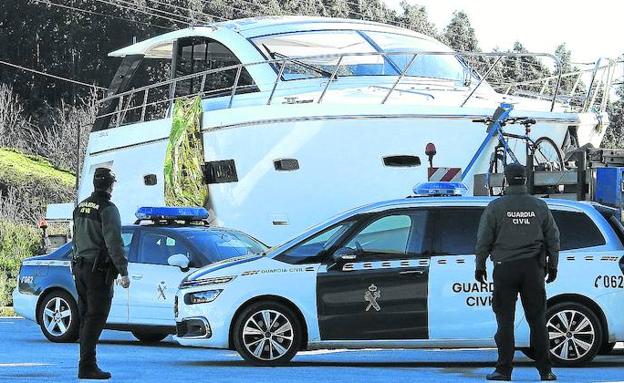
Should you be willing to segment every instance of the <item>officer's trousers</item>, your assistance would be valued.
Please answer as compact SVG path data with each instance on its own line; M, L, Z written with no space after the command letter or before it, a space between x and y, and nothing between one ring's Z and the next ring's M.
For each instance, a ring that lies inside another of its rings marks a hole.
M110 310L113 294L113 290L112 281L108 281L106 271L95 269L93 271L93 263L89 261L79 260L76 262L72 263L72 270L74 275L78 297L78 305L80 316L80 327L79 331L80 343L80 368L88 368L96 366L96 345L106 322Z
M537 258L531 258L501 263L495 262L493 274L494 288L492 304L496 317L498 328L495 338L498 349L498 359L496 370L504 375L511 375L513 367L513 359L515 348L514 328L515 310L518 294L520 294L521 300L530 329L530 342L535 354L536 367L542 374L551 370L551 364L549 352L549 341L545 321L546 300L545 285L545 271Z

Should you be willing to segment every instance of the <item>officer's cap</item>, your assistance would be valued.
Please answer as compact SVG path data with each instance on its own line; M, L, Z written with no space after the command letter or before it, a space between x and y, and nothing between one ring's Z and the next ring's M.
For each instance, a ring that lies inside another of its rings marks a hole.
M115 174L111 169L107 168L96 168L94 175L93 182L95 188L104 190L107 189L116 182L116 178Z
M526 170L524 166L518 163L512 163L505 166L504 170L504 174L509 184L514 185L523 184L526 180Z

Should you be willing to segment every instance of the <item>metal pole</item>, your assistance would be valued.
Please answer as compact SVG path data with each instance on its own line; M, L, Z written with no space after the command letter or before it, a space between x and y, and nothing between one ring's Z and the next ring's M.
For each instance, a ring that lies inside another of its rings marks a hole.
M534 192L534 174L533 157L533 153L529 148L527 143L527 152L526 156L527 160L526 164L527 176L527 184L528 194L533 194Z
M147 88L146 90L145 88L143 103L141 113L141 120L139 121L143 122L145 119L146 109L148 98L149 88Z
M584 112L588 110L591 93L600 64L602 58L599 58L596 62L592 75L592 77L589 85L588 88L582 111Z
M231 107L233 103L233 99L235 95L241 72L242 70L242 66L239 66L237 71L234 83L232 90L231 95L229 102L228 109L231 108Z
M586 155L585 151L581 150L577 150L576 152L577 178L577 200L582 201L586 200L586 186L585 188L586 180Z
M405 76L405 75L410 68L413 63L418 55L419 54L415 54L402 72L397 80L393 85L382 101L382 104L386 104L385 103L392 93L396 87Z
M490 67L486 73L481 79L477 85L475 86L471 92L462 103L459 107L464 107L464 106L489 75L493 70L498 63L502 58L504 56L499 56L492 66Z
M279 70L279 72L275 81L269 98L266 105L270 105L275 92L278 84L283 74L284 69L286 64L286 59L284 59L281 66Z
M338 70L339 70L343 56L341 55L337 63L336 69L335 70L332 74L328 81L319 98L317 103L319 103L320 104L326 93L332 81L336 78Z
M76 153L77 157L76 170L76 177L75 190L76 188L74 205L77 206L79 201L79 199L80 173L81 169L80 165L81 159L80 161L81 153L81 135L82 125L78 126L77 138L77 142Z
M554 92L553 94L553 98L551 104L550 112L553 112L559 90L561 83L562 71L560 59L556 58L557 69L558 73L557 80Z

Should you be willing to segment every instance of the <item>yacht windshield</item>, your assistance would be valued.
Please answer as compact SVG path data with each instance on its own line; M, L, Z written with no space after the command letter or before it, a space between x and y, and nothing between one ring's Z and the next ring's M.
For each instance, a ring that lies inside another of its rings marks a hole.
M342 31L325 30L327 31L299 32L259 37L252 40L260 50L264 51L267 56L273 58L297 58L286 62L283 69L283 80L293 80L323 77L322 71L336 73L338 77L351 76L396 76L405 70L414 55L400 52L451 52L453 51L441 43L417 37L385 32L354 31L350 30ZM468 70L455 55L433 54L419 54L405 74L410 77L424 77L464 83ZM376 52L393 53L382 57ZM274 66L277 72L282 64L278 63ZM340 67L336 70L341 55L345 55L340 62Z
M452 80L460 82L464 81L467 69L461 64L455 55L427 54L418 55L406 73L407 76L424 77ZM444 45L437 42L416 37L382 32L365 32L383 52L454 52ZM404 55L392 55L386 56L402 71L405 69L414 55L412 54L406 54Z
M292 33L259 37L252 40L260 50L264 51L269 57L278 59L283 58L287 60L283 70L283 80L290 80L305 79L323 77L323 73L313 68L321 69L326 72L334 73L338 64L340 55L347 55L341 60L337 76L397 75L397 71L381 56L376 54L376 50L362 35L355 31L321 31ZM296 61L288 61L287 58L296 58ZM358 54L358 56L348 56L351 54ZM276 69L281 66L278 62Z

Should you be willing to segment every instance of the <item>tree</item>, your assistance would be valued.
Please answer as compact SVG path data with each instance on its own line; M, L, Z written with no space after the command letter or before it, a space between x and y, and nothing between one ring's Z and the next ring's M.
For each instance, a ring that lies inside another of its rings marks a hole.
M453 11L453 17L448 25L444 30L442 37L443 41L457 51L479 51L478 41L476 37L475 31L471 24L467 14L462 11Z
M621 78L615 93L619 99L613 103L609 103L607 110L609 117L609 126L604 137L602 145L611 148L624 148L624 78Z
M425 6L415 5L411 5L403 0L400 4L403 10L403 14L398 17L398 22L408 29L434 37L438 34L433 23L429 21Z
M297 15L316 16L325 14L325 8L321 0L282 0L280 5L283 10L285 14L293 15Z
M340 17L345 18L349 17L349 13L351 10L349 7L349 3L345 0L326 0L323 2L327 11L328 16L335 17Z
M565 43L561 43L555 50L554 54L560 61L560 69L562 74L570 73L577 69L572 67L571 60L571 51L567 47ZM572 90L576 81L576 76L565 76L561 78L560 87L560 93L564 94L566 93L570 93Z
M378 0L360 0L356 3L352 3L352 7L351 18L368 20L371 21L385 23L388 21L388 10L382 2Z

